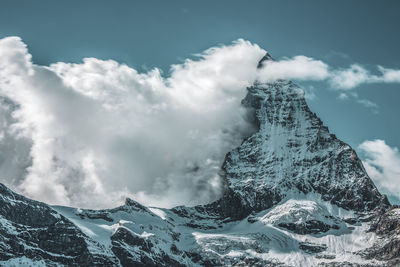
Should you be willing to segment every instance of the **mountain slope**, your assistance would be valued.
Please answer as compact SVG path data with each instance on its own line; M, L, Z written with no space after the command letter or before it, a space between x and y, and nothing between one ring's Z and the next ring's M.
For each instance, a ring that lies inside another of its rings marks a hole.
M0 261L12 263L18 259L25 263L30 261L29 259L35 260L38 265L51 265L51 263L83 265L90 265L94 264L105 265L112 265L116 263L115 258L111 255L104 254L101 248L84 234L81 229L47 205L43 203L31 200L24 197L13 192L0 183Z
M179 207L171 210L145 207L134 201L128 199L125 205L114 209L104 210L85 210L58 206L50 207L42 203L32 201L9 191L3 186L9 197L5 197L2 189L2 207L18 201L19 208L12 212L1 209L2 230L0 244L0 265L9 266L22 266L26 265L41 266L187 266L253 265L258 266L309 266L326 265L339 266L345 262L351 263L355 266L384 266L389 259L396 259L395 251L388 255L384 246L394 244L399 240L398 234L390 229L385 230L391 233L390 242L369 230L375 225L369 222L362 222L355 212L342 209L323 200L315 194L299 194L283 200L272 208L254 214L242 220L233 221L207 215L201 207L193 208ZM40 224L31 223L30 219L20 221L15 217L7 217L7 214L16 214L25 218L40 218Z
M0 264L7 266L41 265L52 266L64 265L73 266L213 266L230 265L249 266L393 266L399 262L400 240L400 209L391 206L386 197L380 194L367 174L353 149L335 137L314 113L309 110L302 90L290 81L277 81L273 83L256 84L248 89L248 93L242 103L254 114L253 119L259 130L244 140L240 146L227 154L221 170L221 175L225 185L225 192L221 199L211 204L193 207L177 207L170 209L146 207L128 198L124 206L105 210L87 210L49 205L28 199L0 185ZM273 60L268 54L263 60Z

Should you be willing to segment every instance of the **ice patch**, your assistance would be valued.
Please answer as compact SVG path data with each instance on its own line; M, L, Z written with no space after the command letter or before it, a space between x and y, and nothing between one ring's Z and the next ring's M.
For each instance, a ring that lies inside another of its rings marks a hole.
M149 208L150 211L161 218L161 219L166 220L166 213L160 209L156 208Z

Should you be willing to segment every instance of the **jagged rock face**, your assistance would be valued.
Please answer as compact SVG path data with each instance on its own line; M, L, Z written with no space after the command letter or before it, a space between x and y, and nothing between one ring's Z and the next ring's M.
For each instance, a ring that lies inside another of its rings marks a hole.
M371 230L376 232L377 234L382 236L390 234L393 234L400 235L400 208L398 207L393 207L385 212L383 215L378 217L374 222L371 227Z
M322 195L323 199L346 209L362 212L370 211L380 206L389 206L386 197L380 194L368 176L354 150L349 146L335 137L315 114L309 110L304 97L304 91L290 81L279 81L274 83L258 84L248 88L248 93L242 104L255 111L255 121L258 125L259 131L248 138L237 148L227 154L223 167L226 184L226 192L223 198L218 202L217 207L224 216L228 216L234 219L240 219L255 211L260 211L271 207L280 201L291 192L298 191L305 193L316 192Z
M388 261L389 265L396 266L400 265L400 207L393 207L380 216L376 217L371 226L370 231L374 231L379 237L379 240L370 248L365 251L366 257L371 258Z
M173 266L186 266L173 259L166 253L157 253L157 246L152 243L152 240L140 237L133 233L129 230L121 227L117 229L111 237L112 245L112 251L118 258L120 262L123 266L158 266L162 265Z
M0 183L0 261L5 261L13 258L22 257L41 259L47 265L52 267L55 263L78 265L108 265L115 264L115 260L111 257L109 257L89 251L89 247L86 241L86 236L77 226L45 204L35 201L26 198L13 192Z

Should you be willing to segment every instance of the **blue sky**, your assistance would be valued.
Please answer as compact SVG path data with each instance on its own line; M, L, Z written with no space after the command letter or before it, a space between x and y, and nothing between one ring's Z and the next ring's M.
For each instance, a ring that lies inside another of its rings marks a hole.
M57 62L80 62L85 57L95 57L101 59L112 59L143 71L158 67L167 75L171 64L181 63L184 59L215 45L228 44L239 38L251 41L268 51L277 59L302 55L323 61L334 68L346 68L355 63L376 74L378 65L392 69L400 69L399 1L341 1L154 1L121 1L117 3L110 1L2 1L0 3L0 38L8 36L20 36L27 45L35 63L45 65ZM337 136L355 148L365 160L368 151L357 147L367 140L381 139L391 148L400 147L399 103L400 97L400 83L383 83L363 84L349 91L358 97L349 96L347 100L339 99L339 92L325 81L302 81L298 83L314 95L308 102L311 107ZM376 106L361 104L359 100L369 100Z

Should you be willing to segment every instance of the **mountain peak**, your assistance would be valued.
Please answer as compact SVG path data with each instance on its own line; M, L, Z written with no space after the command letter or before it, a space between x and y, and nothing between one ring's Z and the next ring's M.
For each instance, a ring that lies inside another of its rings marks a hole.
M128 197L125 200L125 205L123 206L134 208L132 209L148 212L148 208L144 206L138 202Z
M259 62L258 61L257 69L262 68L264 62L265 64L265 61L274 61L273 57L267 52Z
M244 106L255 111L255 120L259 127L259 131L249 137L237 148L227 154L223 167L226 190L224 197L215 204L222 215L236 219L241 219L252 213L270 208L289 195L295 193L317 193L325 200L345 209L360 212L368 212L382 206L386 207L390 205L386 197L380 194L366 172L355 151L347 144L336 138L322 122L315 113L311 112L306 103L303 90L290 81L281 80L273 83L257 84L247 89L248 93L242 102ZM230 208L233 202L241 207Z

